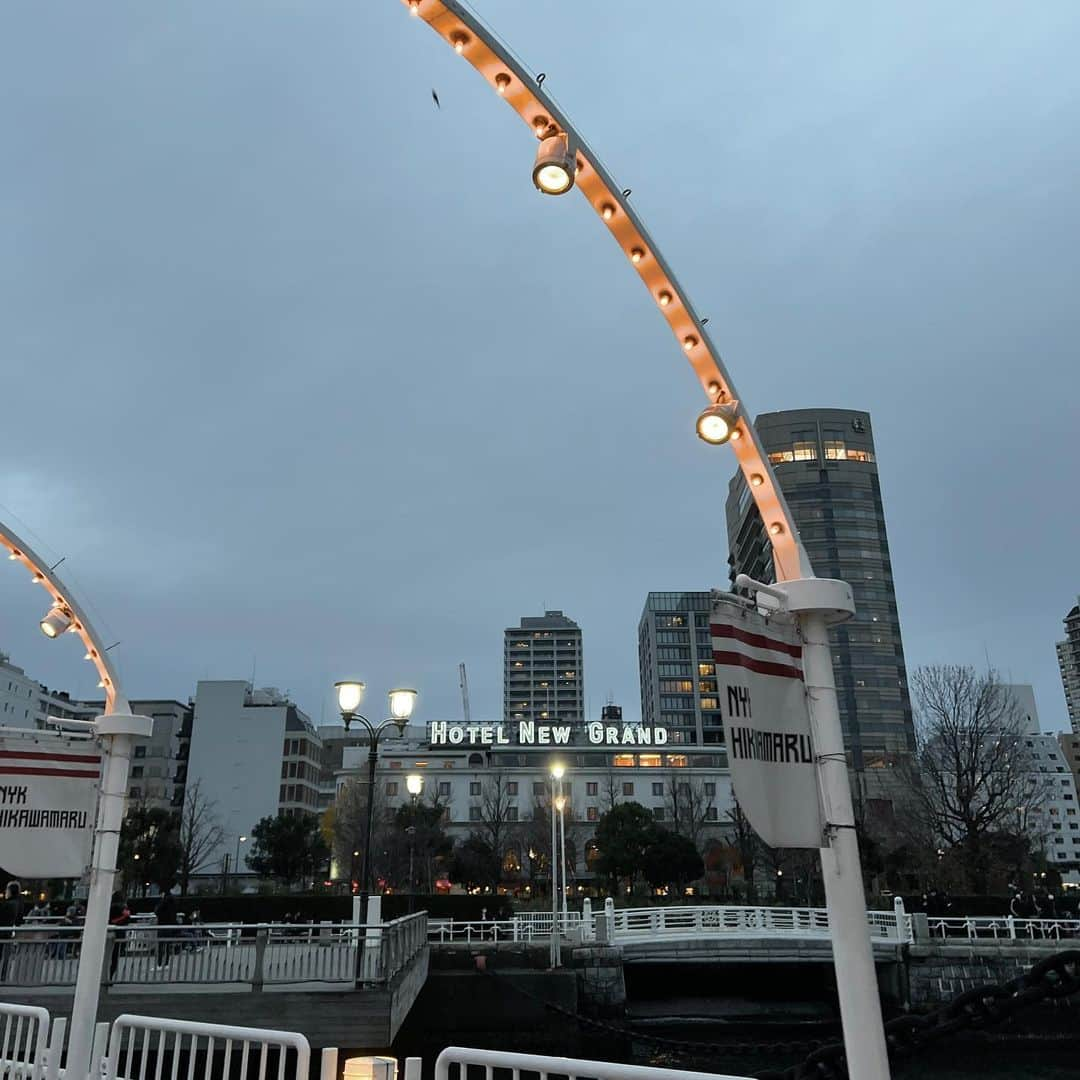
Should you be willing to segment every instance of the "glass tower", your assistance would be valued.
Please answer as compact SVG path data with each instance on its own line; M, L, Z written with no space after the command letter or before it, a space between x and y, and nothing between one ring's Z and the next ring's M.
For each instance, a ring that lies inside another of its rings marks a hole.
M844 580L853 587L856 610L855 618L830 630L835 678L850 765L869 781L876 771L889 769L914 749L913 721L870 415L864 412L834 409L814 409L761 414L754 423L791 510L816 575ZM775 581L770 545L741 471L730 482L726 508L731 579L743 572L766 583Z

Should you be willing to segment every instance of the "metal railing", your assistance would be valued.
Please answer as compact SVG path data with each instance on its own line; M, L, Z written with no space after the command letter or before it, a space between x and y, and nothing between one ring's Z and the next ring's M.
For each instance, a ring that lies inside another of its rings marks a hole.
M706 1073L547 1056L455 1047L449 1047L440 1053L435 1063L434 1080L490 1080L497 1070L505 1070L516 1080L535 1075L543 1080L552 1075L572 1080L695 1080L747 1080L749 1078Z
M503 920L458 920L450 919L430 920L428 926L428 941L439 944L462 943L466 944L490 942L495 944L518 942L548 941L551 935L553 918L551 913L526 913ZM560 915L559 921L560 935L569 936L582 925L582 915L578 912L569 912L565 919Z
M42 1080L46 1066L50 1017L48 1011L41 1007L12 1004L0 1004L0 1024L2 1028L2 1040L0 1044L0 1075L6 1080Z
M268 1075L280 1080L309 1080L310 1049L307 1039L298 1033L129 1015L124 1014L113 1021L101 1075L103 1080L146 1080L151 1074L154 1080L176 1080L182 1068L186 1080L247 1080L256 1067L258 1080L266 1080Z
M927 917L927 926L931 937L944 939L953 938L991 940L1060 940L1080 937L1080 918L1019 918L1011 916L995 917L975 917L955 916L951 917Z
M278 985L322 983L353 983L359 975L364 982L384 982L394 977L427 943L427 915L421 913L385 923L372 925L345 923L296 926L285 924L206 924L139 928L111 935L104 981L110 985L152 986L178 984L199 984L239 989ZM26 987L75 985L81 941L81 928L18 927L0 942L0 985ZM364 953L358 965L358 942Z
M758 938L791 937L829 939L829 924L826 909L732 906L672 906L634 909L615 909L612 916L611 939L615 942L637 942L660 938L724 936ZM503 920L432 920L429 924L429 939L433 944L478 943L545 942L551 937L552 913L530 913ZM874 941L904 943L912 940L911 916L901 909L890 911L867 911L867 918L871 936ZM591 941L598 940L597 924L607 917L603 910L585 913L571 912L565 920L559 917L560 936Z

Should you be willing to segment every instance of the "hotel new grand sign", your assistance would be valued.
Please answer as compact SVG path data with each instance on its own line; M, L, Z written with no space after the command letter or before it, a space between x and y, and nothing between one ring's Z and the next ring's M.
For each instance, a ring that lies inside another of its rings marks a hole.
M588 745L604 747L657 746L666 744L669 738L665 728L647 728L639 725L622 723L614 724L596 721L581 725L528 721L522 720L512 724L499 723L483 724L432 721L429 726L430 746L492 746L509 745L540 746L581 745L580 733L584 734Z

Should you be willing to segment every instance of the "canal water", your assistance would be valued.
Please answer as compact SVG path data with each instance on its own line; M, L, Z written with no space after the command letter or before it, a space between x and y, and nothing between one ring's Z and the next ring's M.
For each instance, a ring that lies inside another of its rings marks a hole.
M724 1045L831 1042L839 1035L832 1002L824 986L775 979L740 997L746 987L724 975L716 980L716 991L702 993L705 972L696 979L685 974L675 983L659 971L628 981L629 1018L608 1029L580 1024L573 1016L544 1005L542 998L571 1009L577 998L572 974L539 979L525 984L524 974L507 972L504 979L457 973L433 973L390 1051L399 1059L418 1055L425 1062L425 1080L433 1075L432 1066L439 1053L449 1045L699 1071L737 1077L752 1077L765 1070L788 1068L806 1057L807 1049L788 1049L771 1052L733 1052ZM1067 1005L1025 1017L1024 1023L1001 1031L953 1035L893 1066L893 1080L1080 1080L1080 1009ZM659 1040L674 1040L681 1045L672 1048Z

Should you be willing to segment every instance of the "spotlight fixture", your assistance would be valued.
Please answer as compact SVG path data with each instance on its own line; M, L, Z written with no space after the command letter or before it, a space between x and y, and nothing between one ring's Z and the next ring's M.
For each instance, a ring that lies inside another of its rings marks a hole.
M542 140L539 144L532 175L533 181L538 190L545 194L558 195L564 194L573 187L575 172L575 156L570 152L566 133L559 133Z
M511 83L511 77L505 73L498 73L495 78L495 84L497 91L500 95L505 95Z
M699 415L696 426L698 436L704 441L712 445L721 445L727 442L731 438L737 424L737 412L735 406L731 404L715 404L708 407Z
M72 623L71 613L59 605L54 605L39 624L42 631L48 638L55 639L68 630Z

